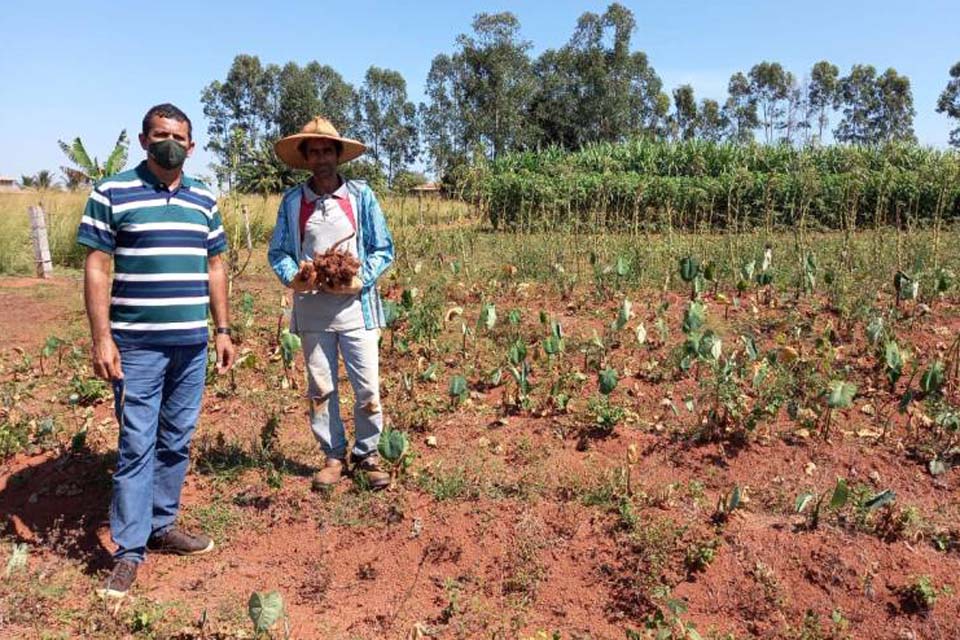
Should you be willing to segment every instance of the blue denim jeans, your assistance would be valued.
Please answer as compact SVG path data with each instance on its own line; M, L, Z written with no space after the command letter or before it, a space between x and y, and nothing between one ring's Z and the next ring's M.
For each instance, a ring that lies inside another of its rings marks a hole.
M167 346L126 348L120 350L124 378L114 383L115 406L120 427L117 467L113 477L113 494L110 510L111 535L118 548L113 558L143 562L148 538L171 528L179 509L181 490L189 462L189 444L199 416L205 379L207 352L206 344L171 347Z
M348 378L354 390L355 402L353 413L355 431L354 458L361 458L377 452L383 421L379 389L379 331L360 328L348 331L332 331L300 332L306 362L311 428L326 457L345 459L347 444L344 426L340 414L338 386L338 352L342 356Z

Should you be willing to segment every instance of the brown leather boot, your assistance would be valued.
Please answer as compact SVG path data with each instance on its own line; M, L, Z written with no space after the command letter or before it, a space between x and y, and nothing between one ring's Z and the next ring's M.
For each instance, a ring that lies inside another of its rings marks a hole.
M388 487L391 482L391 477L389 472L383 470L379 457L374 453L363 458L354 461L353 469L354 473L362 473L366 478L366 483L368 487L374 490L379 490Z
M345 464L342 459L334 458L327 458L324 467L313 476L312 481L312 489L317 490L330 488L338 482L343 476L345 469Z

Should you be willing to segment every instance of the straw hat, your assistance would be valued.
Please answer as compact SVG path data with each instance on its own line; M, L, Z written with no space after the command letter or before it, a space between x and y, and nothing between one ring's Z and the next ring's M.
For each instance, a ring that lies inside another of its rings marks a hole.
M351 139L341 137L336 129L327 119L320 116L316 116L302 128L300 132L280 139L275 144L275 150L280 159L290 167L298 169L309 169L305 158L298 148L303 140L314 138L319 139L326 139L340 142L344 146L338 160L339 164L355 159L365 151L366 147L361 142Z

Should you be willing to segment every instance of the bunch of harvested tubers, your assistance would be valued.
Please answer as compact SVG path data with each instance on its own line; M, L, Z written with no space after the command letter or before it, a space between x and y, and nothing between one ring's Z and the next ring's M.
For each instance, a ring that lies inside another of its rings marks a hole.
M351 234L335 243L323 253L315 252L313 262L305 262L297 276L299 280L309 282L312 288L319 290L334 289L349 286L359 271L360 264L356 257L344 249L339 249L340 245L354 237L355 233Z

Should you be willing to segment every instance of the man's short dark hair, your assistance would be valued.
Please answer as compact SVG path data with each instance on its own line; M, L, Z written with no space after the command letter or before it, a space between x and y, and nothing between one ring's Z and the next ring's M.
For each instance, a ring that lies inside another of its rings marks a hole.
M189 118L184 112L174 105L169 103L163 103L150 108L144 117L142 123L142 131L145 136L149 135L152 118L157 117L172 119L181 122L186 122L188 127L188 139L192 141L192 124Z
M306 138L299 143L297 148L301 155L305 158L307 157L307 143L313 138ZM338 158L342 155L343 151L343 143L338 140L333 140L329 140L334 144L337 154Z

